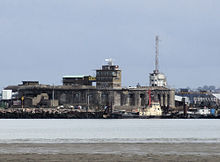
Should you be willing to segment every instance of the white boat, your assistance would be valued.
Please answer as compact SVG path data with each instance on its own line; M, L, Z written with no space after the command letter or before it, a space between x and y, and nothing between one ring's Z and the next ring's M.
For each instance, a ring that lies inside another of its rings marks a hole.
M162 115L162 110L160 105L159 102L152 102L150 105L145 108L139 109L139 117L144 117L142 118L147 117L161 117Z

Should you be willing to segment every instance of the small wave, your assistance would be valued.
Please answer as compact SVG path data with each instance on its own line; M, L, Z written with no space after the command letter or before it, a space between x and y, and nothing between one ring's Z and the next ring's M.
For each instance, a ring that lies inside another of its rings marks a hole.
M72 139L64 139L58 138L52 139L34 138L30 139L0 139L0 143L220 143L220 138L177 138L110 138L112 139L104 138L99 138L81 139L76 138Z

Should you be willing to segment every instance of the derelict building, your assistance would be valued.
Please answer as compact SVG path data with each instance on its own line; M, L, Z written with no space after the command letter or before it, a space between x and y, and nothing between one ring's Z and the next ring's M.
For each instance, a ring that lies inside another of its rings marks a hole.
M88 76L63 76L63 85L58 86L50 85L43 85L38 82L32 82L24 81L22 85L14 86L14 91L18 91L18 99L23 97L24 99L23 103L25 107L56 107L60 105L69 106L77 106L88 107L91 109L98 109L102 108L106 106L110 106L114 109L132 110L145 107L149 102L149 96L148 91L151 90L151 94L155 100L159 100L161 107L168 108L168 107L173 108L175 107L174 97L175 93L174 89L170 89L162 86L144 86L122 88L121 83L121 71L118 65L114 65L110 60L107 65L103 65L101 69L96 70L96 77ZM96 82L96 86L91 85L94 82ZM10 89L10 86L6 88L6 89Z

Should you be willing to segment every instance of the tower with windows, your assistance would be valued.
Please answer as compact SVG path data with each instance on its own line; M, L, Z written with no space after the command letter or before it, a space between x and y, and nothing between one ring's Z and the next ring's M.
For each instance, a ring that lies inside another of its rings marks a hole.
M103 65L101 69L96 70L96 87L99 88L121 88L121 70L120 70L118 65L114 65L112 59L110 58L111 59L106 59L107 65Z

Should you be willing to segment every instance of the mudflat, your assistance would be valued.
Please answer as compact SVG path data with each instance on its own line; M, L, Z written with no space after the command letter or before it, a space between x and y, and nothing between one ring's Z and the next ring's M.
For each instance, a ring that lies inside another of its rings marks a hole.
M91 162L95 161L102 162L108 162L119 161L123 162L140 161L170 161L208 161L213 162L220 161L220 144L210 143L47 143L40 144L34 143L12 143L8 144L4 143L5 144L0 144L0 161L12 161L10 162L27 161L31 162L34 161L52 161L56 162L61 161L73 161L82 162L87 161Z
M119 155L115 154L12 154L2 154L4 155L0 155L0 161L4 162L8 161L13 162L26 162L24 161L33 162L45 161L52 162L103 162L132 162L136 161L141 162L156 162L154 161L160 162L158 161L165 162L186 162L184 161L190 162L194 161L201 162L208 162L206 161L213 162L219 162L220 158L219 156L213 156L185 155L137 155L123 154Z

